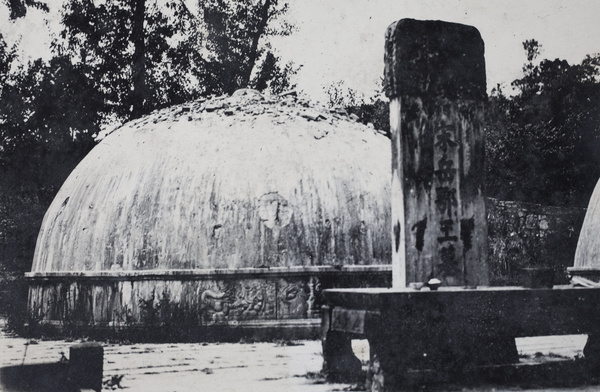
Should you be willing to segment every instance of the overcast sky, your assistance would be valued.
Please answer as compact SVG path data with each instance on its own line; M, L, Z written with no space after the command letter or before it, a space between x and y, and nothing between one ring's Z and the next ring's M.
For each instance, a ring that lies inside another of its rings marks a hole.
M479 29L486 46L486 62L489 90L498 83L508 84L520 75L525 56L521 43L527 39L536 38L543 47L542 58L561 58L573 63L579 62L588 54L600 53L600 0L345 0L292 0L287 18L297 29L291 36L277 39L272 42L284 60L290 60L302 67L297 76L298 88L316 100L324 100L323 88L341 79L347 86L358 90L367 96L372 95L383 70L383 50L385 30L393 21L404 18L444 20L472 25ZM30 56L47 56L51 33L57 31L57 16L62 0L50 0L51 14L30 11L28 17L15 23L9 21L4 1L0 3L0 31L10 43L20 39L22 49Z
M600 0L363 0L295 0L291 6L289 19L296 24L298 31L291 37L277 41L280 50L284 56L303 66L298 77L299 87L315 96L334 80L344 80L345 84L370 96L383 72L383 51L385 30L392 22L404 18L442 20L472 25L479 30L485 43L488 90L500 83L509 83L521 75L521 69L526 59L521 43L525 40L533 38L542 43L542 58L561 58L573 63L580 62L587 54L600 53Z

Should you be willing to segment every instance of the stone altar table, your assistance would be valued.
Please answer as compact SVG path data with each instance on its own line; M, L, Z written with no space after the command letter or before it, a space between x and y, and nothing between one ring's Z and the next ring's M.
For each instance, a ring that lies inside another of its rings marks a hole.
M410 369L427 369L462 372L484 365L515 364L518 360L515 337L578 334L588 334L589 338L584 350L585 362L595 367L600 361L600 289L556 286L551 289L529 289L518 287L483 287L475 289L466 289L455 287L442 287L437 291L406 289L333 289L324 291L325 305L322 312L324 369L333 379L355 379L360 372L360 361L352 354L351 338L367 338L370 344L371 360L376 369L374 376L385 384L385 390L393 390L402 383Z

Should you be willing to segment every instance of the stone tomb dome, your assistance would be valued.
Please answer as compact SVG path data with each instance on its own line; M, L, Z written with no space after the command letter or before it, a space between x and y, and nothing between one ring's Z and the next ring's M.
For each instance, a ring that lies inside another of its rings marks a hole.
M337 287L379 287L391 285L390 184L391 142L379 132L355 121L342 110L329 110L312 106L293 95L265 96L251 90L241 90L232 95L171 107L127 123L108 135L87 155L66 180L44 217L37 243L31 272L26 275L29 282L29 312L40 321L61 326L83 325L93 327L95 331L140 325L152 335L159 325L192 325L195 336L207 336L198 330L215 332L215 340L238 339L240 330L254 338L272 339L285 331L285 338L315 337L320 329L319 316L323 289ZM150 314L160 314L161 320L153 319Z
M254 338L314 338L319 332L323 289L337 287L378 287L391 285L390 184L391 143L385 136L351 118L344 111L314 107L290 94L282 96L264 96L252 90L241 90L232 95L175 106L125 124L104 138L70 174L46 213L38 237L32 271L26 274L29 284L28 306L31 317L60 328L91 328L95 331L114 331L139 326L150 335L158 332L177 340L181 331L165 332L165 326L184 326L197 339L237 340L241 334Z
M600 282L600 243L598 234L600 227L600 179L596 184L590 199L582 226L579 236L574 259L574 265L567 269L572 276L578 276Z
M169 270L374 264L389 263L390 157L390 140L373 129L350 119L339 111L315 108L291 95L284 97L266 97L252 90L240 90L231 96L199 101L158 111L122 126L103 139L75 169L63 185L44 217L36 247L32 272Z

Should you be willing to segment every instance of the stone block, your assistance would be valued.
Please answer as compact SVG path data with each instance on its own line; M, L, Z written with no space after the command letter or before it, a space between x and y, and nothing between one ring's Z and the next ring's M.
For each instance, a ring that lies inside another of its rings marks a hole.
M487 257L487 227L484 194L484 134L486 89L484 47L478 31L474 27L438 21L420 21L405 18L391 25L386 33L384 89L390 100L390 129L392 137L392 242L393 287L403 287L410 282L422 282L434 277L440 279L445 286L475 286L489 284Z
M387 96L393 98L403 95L421 96L423 94L443 96L449 99L465 99L486 100L486 81L484 51L484 44L479 32L475 27L460 24L437 21L420 21L412 19L403 19L391 24L386 34L386 53L384 77L384 89Z
M70 347L69 368L69 378L72 384L79 388L89 388L94 390L100 392L102 388L103 366L103 348L100 343L92 342L88 342L74 345Z

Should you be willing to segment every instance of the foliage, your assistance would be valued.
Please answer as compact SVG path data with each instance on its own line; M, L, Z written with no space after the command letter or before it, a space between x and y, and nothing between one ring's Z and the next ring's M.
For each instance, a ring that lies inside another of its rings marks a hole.
M324 88L325 92L328 97L327 105L330 107L340 107L349 108L358 106L364 103L364 97L356 90L346 86L345 81L339 80L341 81L334 82L330 85Z
M289 79L296 71L291 64L282 67L266 41L269 36L290 34L292 28L285 24L273 25L274 21L288 10L287 3L281 4L276 0L251 1L219 0L199 1L199 15L193 14L181 0L163 2L148 0L117 0L104 3L85 0L69 2L64 12L62 40L55 43L55 48L90 68L90 78L105 98L104 115L113 114L122 119L134 118L155 109L188 101L207 94L230 94L239 88L251 86L260 89L280 90L290 85ZM135 28L142 25L136 18L143 18L143 29Z
M391 139L389 116L389 102L380 98L371 98L369 102L362 102L361 104L347 108L348 112L356 114L361 122L365 124L373 124L374 128L382 133Z
M297 86L291 82L292 77L296 74L298 69L291 62L282 67L279 63L280 59L271 52L267 52L254 77L250 82L250 86L255 89L261 91L267 90L274 94L280 94L293 89Z
M48 65L39 60L30 65L29 69L23 69L7 83L2 91L0 110L0 166L4 171L4 186L16 186L39 189L50 187L57 189L77 162L85 155L94 144L94 136L100 131L101 119L95 108L102 103L102 97L95 91L89 88L89 82L82 67L72 64L67 57L54 57ZM12 180L10 184L5 183Z
M3 38L2 34L0 34L0 92L4 89L3 87L8 81L9 72L13 63L16 58L16 47L9 48Z
M8 49L4 41L0 40L0 177L0 246L1 274L5 289L0 294L0 311L7 318L7 328L19 332L26 321L32 327L34 320L28 320L26 311L27 289L22 274L30 269L38 231L44 213L62 182L77 163L94 144L93 137L99 131L100 118L95 109L101 99L90 87L83 68L73 65L67 57L56 57L46 64L38 60L26 67L15 67L16 56L14 48Z
M143 2L143 32L136 31L134 27L136 13L131 1L119 0L103 3L98 3L91 0L71 1L65 7L62 21L64 28L61 34L63 41L54 42L55 51L64 53L89 70L88 78L93 83L92 87L103 95L104 103L99 109L105 115L114 114L119 118L127 119L138 116L154 108L168 105L174 94L168 90L174 86L168 76L179 75L175 79L184 85L182 78L189 74L182 68L189 64L189 57L184 55L185 45L190 42L178 42L171 46L169 40L193 26L194 22L182 2L168 2L164 11L160 9L157 2ZM176 94L184 100L190 98L181 87L175 89ZM140 80L135 81L135 71L143 73ZM141 63L142 67L139 71L136 66ZM171 13L170 17L166 14L167 10Z
M27 10L30 8L35 8L47 12L49 11L48 5L44 1L28 0L4 0L10 11L10 16L11 20L12 20L24 17L27 15Z
M542 49L534 39L524 43L524 48L527 52L527 63L523 66L524 76L512 83L517 93L513 96L505 94L499 86L491 94L488 111L487 148L487 175L488 195L506 200L518 200L550 205L586 206L592 191L600 175L600 84L598 80L600 56L587 56L580 64L572 65L560 59L535 61Z
M350 114L354 114L358 116L360 122L367 124L372 124L374 128L382 132L389 138L391 138L389 120L389 104L387 100L382 99L380 91L377 91L375 95L367 100L359 92L354 89L347 87L344 81L337 81L324 89L328 97L327 105L332 108L341 108Z
M202 19L207 30L206 44L209 51L206 61L206 77L203 82L207 94L232 94L236 89L249 87L263 90L270 86L274 92L281 91L289 87L289 77L295 73L294 65L288 64L281 68L278 57L273 54L269 43L261 45L261 41L273 36L290 35L293 27L285 23L275 24L276 20L287 12L288 4L273 0L234 1L230 0L201 0Z

